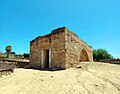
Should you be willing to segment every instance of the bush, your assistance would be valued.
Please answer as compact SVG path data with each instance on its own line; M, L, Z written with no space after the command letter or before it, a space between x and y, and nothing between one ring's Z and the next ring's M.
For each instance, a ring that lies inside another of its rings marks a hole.
M107 50L103 49L94 49L93 52L93 57L94 61L97 61L105 59L112 59L114 57L110 54L109 54Z

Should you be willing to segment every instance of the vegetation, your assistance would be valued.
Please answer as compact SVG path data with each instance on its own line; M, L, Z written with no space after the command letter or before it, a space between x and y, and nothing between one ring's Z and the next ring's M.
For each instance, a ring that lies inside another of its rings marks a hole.
M7 51L4 53L0 52L1 53L0 56L0 61L5 58L9 58L18 59L25 59L29 60L29 55L30 57L29 53L19 54L18 54L15 52L11 52L12 50L12 46L8 45L10 46L6 46L5 50ZM6 55L7 55L7 56L6 57Z
M11 52L11 54L17 54L15 52Z
M23 55L25 59L29 59L29 53L24 53Z
M9 55L12 49L12 46L8 45L10 46L6 46L5 51L6 49L7 57L8 59L9 57Z
M97 61L105 59L112 59L114 57L110 54L109 54L107 50L103 49L94 49L93 52L93 57L94 61Z

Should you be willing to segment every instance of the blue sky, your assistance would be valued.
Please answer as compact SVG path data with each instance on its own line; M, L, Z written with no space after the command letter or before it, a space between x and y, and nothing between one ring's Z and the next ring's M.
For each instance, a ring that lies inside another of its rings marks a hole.
M17 53L28 53L29 51L29 41L40 35L44 35L50 33L50 31L59 27L65 26L70 30L77 34L79 38L83 40L93 47L94 49L103 48L105 49L115 57L120 57L120 0L0 0L0 51L5 52L5 46L7 45L11 45L13 49L12 51L14 51Z

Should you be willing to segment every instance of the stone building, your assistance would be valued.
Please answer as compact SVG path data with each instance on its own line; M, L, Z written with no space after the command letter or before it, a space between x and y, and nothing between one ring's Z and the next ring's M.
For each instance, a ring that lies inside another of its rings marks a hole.
M60 28L53 30L50 34L42 36L39 36L30 42L30 67L33 68L42 69L40 68L60 69L65 69L71 67L75 67L81 62L86 62L84 61L91 62L93 61L92 47L88 45L83 41L79 39L77 35L70 31L65 27L61 27L63 28Z

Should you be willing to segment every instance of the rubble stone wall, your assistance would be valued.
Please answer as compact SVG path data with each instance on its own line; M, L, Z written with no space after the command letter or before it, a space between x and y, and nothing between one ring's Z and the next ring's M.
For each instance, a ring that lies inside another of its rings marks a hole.
M0 58L7 58L7 53L0 53ZM9 57L11 59L15 58L15 54L11 54L10 52Z
M67 50L66 57L66 66L67 68L71 67L75 67L79 64L81 60L80 56L82 55L81 52L83 49L87 52L88 58L91 63L93 60L92 47L87 45L87 43L83 42L85 41L80 40L78 36L75 34L66 29L65 32L65 45L66 43L65 48Z
M51 68L64 69L65 69L66 65L65 67L65 57L66 59L65 55L66 51L65 53L65 36L64 29L57 29L53 31L49 34L44 36L40 36L35 39L32 42L31 40L30 47L30 66L34 68L42 68L42 50L47 50L51 49Z
M112 59L107 59L99 60L99 62L101 62L113 64L120 64L120 58L114 59L116 58Z
M80 61L81 60L80 57L86 57L84 56L86 55L81 56L81 52L84 48L84 52L85 50L88 56L85 56L88 57L89 61L93 61L92 49L91 46L89 46L84 42L78 38L78 36L73 33L66 28L64 27L63 27L52 31L50 34L44 36L40 36L36 38L30 42L30 67L35 68L42 68L42 66L44 66L42 63L43 54L42 54L44 50L50 50L51 52L51 68L60 69L65 69L67 68L76 66Z

